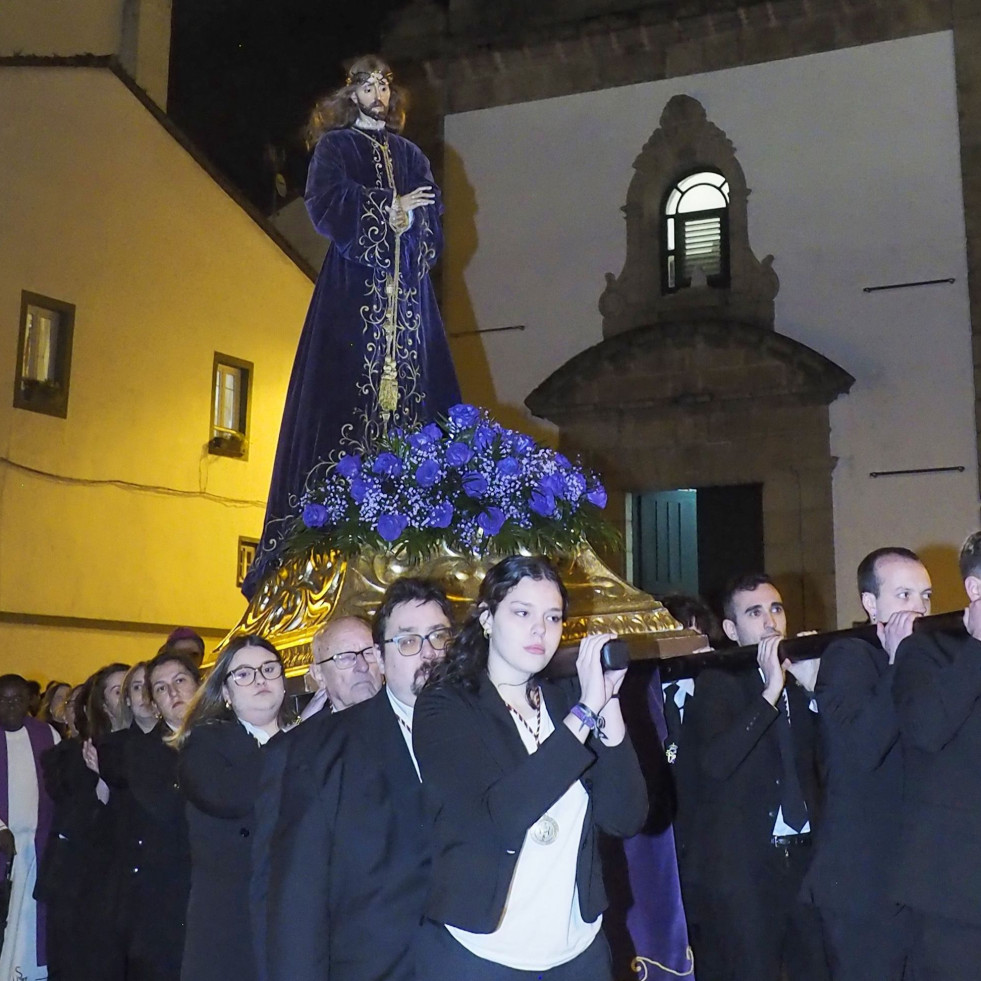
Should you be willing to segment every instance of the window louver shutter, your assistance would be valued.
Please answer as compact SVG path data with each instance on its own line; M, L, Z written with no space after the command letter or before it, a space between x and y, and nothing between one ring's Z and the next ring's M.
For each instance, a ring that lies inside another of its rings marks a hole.
M721 216L713 216L699 219L690 219L684 222L684 260L682 274L683 280L690 280L694 271L700 266L706 277L717 275L722 271L721 238Z

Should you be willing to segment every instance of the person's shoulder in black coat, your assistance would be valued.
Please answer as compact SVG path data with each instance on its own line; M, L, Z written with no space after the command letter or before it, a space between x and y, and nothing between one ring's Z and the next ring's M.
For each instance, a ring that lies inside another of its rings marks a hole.
M255 803L260 783L262 752L256 739L236 720L213 720L192 728L180 751L178 768L181 790L188 803L187 815L192 853L192 873L182 974L182 981L219 981L230 976L245 981L258 976L249 917L249 887L252 864L252 840Z
M261 764L260 747L256 740L237 720L212 720L192 729L180 750L178 765L180 787L186 799L201 812L219 818L235 818L251 812L258 792Z
M977 767L981 752L981 642L964 632L915 633L901 642L897 654L893 689L905 759L902 842L894 898L918 909L967 923L981 924L981 838L966 831L981 823L981 770Z
M894 670L883 647L858 638L835 640L823 653L816 691L826 774L826 795L814 858L804 881L804 895L818 905L870 914L872 903L886 904L888 881L897 856L903 773L898 719L893 698Z

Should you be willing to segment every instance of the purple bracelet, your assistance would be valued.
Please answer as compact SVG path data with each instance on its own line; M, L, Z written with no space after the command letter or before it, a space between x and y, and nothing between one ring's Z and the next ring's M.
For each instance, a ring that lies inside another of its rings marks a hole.
M582 727L588 728L592 734L601 740L605 738L603 731L605 723L605 719L595 713L587 706L583 703L579 702L570 709L571 714L577 718L580 722Z

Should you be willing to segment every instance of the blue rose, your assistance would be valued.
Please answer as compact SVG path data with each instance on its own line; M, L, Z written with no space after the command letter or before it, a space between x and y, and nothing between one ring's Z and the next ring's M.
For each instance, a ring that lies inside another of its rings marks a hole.
M433 443L429 436L421 432L417 432L409 436L407 441L410 447L416 451L423 451L429 449Z
M529 436L525 434L517 433L513 442L513 452L519 456L523 456L535 449L536 445L535 441Z
M606 490L602 484L596 483L588 492L586 496L587 500L596 507L601 509L605 508L608 499Z
M432 487L438 480L440 473L438 463L434 460L427 460L418 466L415 472L415 480L420 487L427 488Z
M372 472L377 474L388 475L395 477L401 476L402 470L402 464L398 457L392 453L388 452L382 452L376 459L372 465Z
M302 513L302 520L305 526L309 528L320 528L326 523L328 516L327 508L323 505L318 503L309 503L304 506Z
M429 438L431 442L439 442L443 436L443 431L436 423L429 423L420 430L421 434Z
M436 505L430 513L427 522L430 527L439 528L448 528L452 522L454 514L454 507L450 502L444 501Z
M556 473L552 473L544 476L540 483L541 489L551 495L556 496L562 495L565 490L565 482L562 476Z
M337 474L344 478L350 478L359 472L361 464L361 456L348 454L340 458L336 466L336 470Z
M352 499L358 504L362 503L372 485L372 482L360 476L356 476L351 482L350 487L350 494Z
M572 469L572 465L567 457L560 453L555 453L554 458L559 467L565 470L569 470Z
M538 489L532 491L529 501L529 506L531 510L540 515L547 518L553 515L555 508L555 501L553 495L547 491Z
M480 452L490 447L493 443L495 436L495 431L491 426L481 425L475 430L472 442L473 447Z
M465 474L463 478L463 488L465 493L472 498L479 498L486 492L488 485L487 480L479 473L471 471Z
M477 521L478 525L487 537L491 537L497 534L501 529L505 520L504 512L500 508L494 507L489 507L478 515Z
M497 462L496 470L503 476L512 476L520 472L520 465L518 461L512 457L506 457Z
M464 465L469 462L473 455L473 452L467 444L459 441L454 441L446 448L446 461L450 466L459 467Z
M450 408L448 414L450 419L455 426L459 428L469 428L477 424L480 418L480 410L475 406L468 404L460 403Z
M408 520L406 516L397 513L393 514L389 513L380 515L376 523L376 528L379 534L385 541L392 542L396 540L402 535L408 524Z

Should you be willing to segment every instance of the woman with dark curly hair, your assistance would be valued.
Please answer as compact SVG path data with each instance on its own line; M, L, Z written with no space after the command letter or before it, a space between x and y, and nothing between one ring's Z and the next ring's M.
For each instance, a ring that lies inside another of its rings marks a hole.
M626 671L603 672L599 654L610 633L583 638L576 663L577 678L559 682L542 681L539 677L559 646L568 594L553 567L543 558L515 556L498 563L487 572L474 607L443 663L436 664L416 705L413 742L434 824L433 876L418 948L417 975L421 978L465 977L470 981L608 981L612 976L609 950L601 930L605 900L597 832L626 837L639 831L647 814L647 794L638 762L626 732L616 696Z
M283 663L275 647L259 635L236 638L222 651L207 681L199 690L172 742L180 749L178 770L181 792L187 802L186 812L191 849L191 883L181 981L252 981L258 977L249 916L249 886L252 868L252 839L262 763L261 746L293 720L286 698Z

